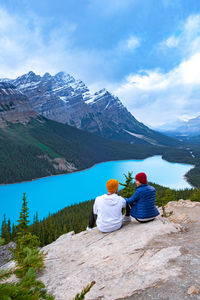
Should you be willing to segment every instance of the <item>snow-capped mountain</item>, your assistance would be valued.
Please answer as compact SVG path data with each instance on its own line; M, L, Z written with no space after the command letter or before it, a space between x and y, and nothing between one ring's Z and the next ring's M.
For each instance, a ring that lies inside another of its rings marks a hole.
M185 123L185 124L177 128L177 131L181 133L182 134L195 136L193 135L200 135L200 116L197 117L192 119L191 119L186 122Z
M38 116L38 115L33 109L30 104L27 97L23 94L13 85L7 82L0 82L0 127L4 127L8 123L21 123L25 124L26 123L32 118L34 118Z
M187 121L179 121L175 122L168 126L165 126L158 128L158 130L171 136L193 136L200 135L200 116L198 116L198 117L190 119Z
M14 80L8 81L16 86L19 91L27 96L34 110L38 113L49 119L76 127L80 129L88 131L107 138L124 141L131 143L148 143L156 145L176 145L175 141L157 132L150 129L142 123L138 122L134 117L124 106L120 100L105 89L100 90L93 95L88 88L81 80L77 80L73 77L65 72L60 72L53 76L46 72L44 76L36 75L33 71L23 75Z

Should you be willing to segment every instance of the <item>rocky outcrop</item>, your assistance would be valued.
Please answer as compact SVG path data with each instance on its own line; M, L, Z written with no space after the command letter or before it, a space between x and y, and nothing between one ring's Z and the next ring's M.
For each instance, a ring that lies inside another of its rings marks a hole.
M184 224L193 223L200 220L199 219L200 214L198 214L198 212L200 213L200 202L192 202L194 201L180 199L179 201L174 201L168 202L166 206L165 207L166 213L169 214L169 220L175 223L180 223Z
M46 271L40 278L46 285L49 291L53 293L58 300L73 299L74 295L82 290L82 288L92 281L96 282L89 293L86 295L86 299L120 299L126 296L130 296L136 291L147 288L160 280L166 280L172 276L178 276L180 273L180 268L170 264L170 261L175 259L181 255L180 248L172 245L168 247L159 249L156 247L148 248L148 244L156 238L156 237L179 232L181 227L161 218L157 218L154 222L147 224L140 224L134 221L127 225L118 231L111 233L102 233L95 229L90 232L84 232L74 235L72 232L62 236L55 242L43 248L47 255L45 261Z
M61 157L55 158L54 159L49 157L49 155L39 155L38 158L47 160L47 161L51 163L55 169L55 170L60 171L72 172L77 170L77 169L73 163L68 162L65 158Z
M0 127L4 127L9 123L20 123L25 124L32 118L36 118L38 115L33 109L30 104L27 97L23 94L13 85L9 83L5 82L0 82Z
M40 277L47 286L48 290L54 294L58 300L67 299L71 299L89 283L95 280L95 284L86 296L87 300L102 299L111 300L122 299L153 299L157 300L172 299L187 299L189 289L192 290L190 286L195 286L195 293L197 293L199 286L197 276L200 270L196 257L200 243L197 238L200 232L200 224L198 220L200 212L200 203L181 200L178 202L170 202L168 206L169 210L173 209L174 220L186 210L188 217L187 230L181 230L181 225L169 221L168 219L159 217L153 222L145 224L140 224L133 220L128 225L124 225L119 231L104 234L95 229L90 232L85 232L75 235L72 232L62 236L55 242L43 248L47 255L45 260L46 270L44 274ZM190 264L196 264L191 271ZM191 248L191 240L195 240ZM169 290L168 282L172 283ZM186 225L185 219L183 229Z
M12 259L12 255L13 257L11 249L14 249L15 247L15 243L13 242L11 242L5 245L1 246L0 247L0 266L4 265L6 263L11 259Z
M111 233L100 233L97 228L89 232L85 231L78 234L70 233L63 235L50 245L45 246L42 250L46 253L44 274L40 274L39 278L44 282L47 287L48 291L55 295L56 300L72 300L83 288L93 281L96 282L84 299L91 300L103 299L108 300L118 300L122 299L127 300L162 300L171 299L175 300L186 299L199 299L199 282L200 272L199 259L200 237L200 223L199 219L200 211L200 202L194 202L181 200L177 202L169 202L166 209L173 212L172 215L174 223L165 218L158 217L152 222L144 224L137 223L134 219L119 230ZM187 222L183 217L181 225L177 224L177 220L184 212L187 216ZM3 266L4 270L7 267L15 267L11 261L7 266Z

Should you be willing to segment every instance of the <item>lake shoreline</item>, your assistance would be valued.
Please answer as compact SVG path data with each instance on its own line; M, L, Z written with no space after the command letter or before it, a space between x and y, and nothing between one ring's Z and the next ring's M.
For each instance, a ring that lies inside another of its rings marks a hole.
M132 158L133 159L128 159L110 160L106 161L98 162L89 167L88 168L75 171L66 173L63 173L40 177L29 180L22 181L18 182L10 183L0 183L0 186L6 186L18 184L28 183L40 180L57 176L67 175L77 173L83 172L91 169L97 165L104 163L110 162L125 161L129 161L133 160L142 161L149 158L156 157L160 157L165 161L169 162L170 163L176 163L181 164L178 162L174 162L168 161L165 159L164 159L162 155L152 155L147 157L138 159ZM193 188L196 187L191 184L186 176L189 171L183 175L184 180ZM190 165L193 167L189 170L194 169L195 165L193 165L185 163L180 163L183 165Z
M81 169L76 171L65 173L54 174L47 176L40 177L29 180L22 181L18 182L10 183L0 183L0 186L4 186L11 185L27 183L42 179L65 175L77 173L89 170L90 169L91 169L97 165L104 163L111 162L123 161L140 160L144 160L148 158L150 158L156 156L162 156L160 155L153 155L144 158L136 159L135 158L129 159L110 160L106 161L98 162L89 167L85 169Z

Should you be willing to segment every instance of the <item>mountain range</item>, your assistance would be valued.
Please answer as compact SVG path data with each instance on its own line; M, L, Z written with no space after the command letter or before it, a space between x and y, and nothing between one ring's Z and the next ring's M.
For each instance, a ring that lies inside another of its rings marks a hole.
M200 116L197 116L197 117L187 120L189 121L179 120L173 123L165 124L157 128L159 131L170 136L178 137L182 136L183 137L191 137L200 135Z
M12 84L22 93L27 96L32 107L39 114L49 119L76 127L76 128L90 132L106 138L122 141L134 144L134 143L151 144L159 146L177 146L177 141L169 138L160 133L150 129L142 123L138 122L117 97L104 89L92 94L87 86L82 81L74 79L71 75L61 72L57 73L54 77L45 72L44 76L37 75L32 71L13 80L6 80Z

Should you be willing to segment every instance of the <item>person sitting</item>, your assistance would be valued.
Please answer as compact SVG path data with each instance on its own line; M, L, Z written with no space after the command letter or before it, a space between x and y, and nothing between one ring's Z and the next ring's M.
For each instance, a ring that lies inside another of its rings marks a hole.
M142 173L138 173L135 177L136 186L137 186L134 194L129 198L125 198L127 204L126 209L126 213L123 220L124 222L129 221L131 220L130 215L135 218L138 222L144 223L152 221L156 218L155 217L159 215L159 211L155 205L155 198L156 192L155 188L147 184L147 178L146 174L141 172Z
M92 228L94 227L96 221L97 227L101 232L111 232L119 229L122 225L122 208L126 208L126 201L120 196L116 194L118 190L119 184L118 180L112 179L111 179L107 181L106 185L108 193L101 196L98 196L95 200L92 213L89 220L89 224L87 228L88 231L93 229Z

